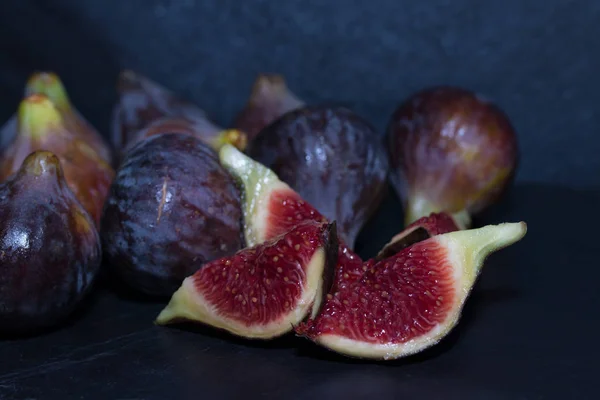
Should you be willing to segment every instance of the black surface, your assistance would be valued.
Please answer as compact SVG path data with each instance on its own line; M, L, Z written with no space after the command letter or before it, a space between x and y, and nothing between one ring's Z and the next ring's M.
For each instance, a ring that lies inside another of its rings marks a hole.
M486 2L438 0L426 2L390 1L330 1L308 6L306 1L101 1L0 1L0 117L4 121L14 112L26 77L35 69L53 69L61 75L76 105L94 124L106 132L117 70L123 67L135 68L196 101L225 126L244 102L255 74L264 71L284 73L294 91L310 102L336 100L348 104L381 129L398 101L415 89L435 83L456 83L485 93L506 109L519 132L523 156L514 192L479 223L525 220L530 228L525 240L490 257L457 329L437 347L411 358L391 363L358 362L331 355L308 342L291 337L261 345L233 339L205 330L193 332L152 326L152 321L163 305L120 296L104 287L97 289L88 307L67 327L36 338L0 341L0 399L239 398L267 396L278 398L358 398L565 399L596 398L599 349L597 345L599 300L597 248L600 190L599 90L597 39L600 35L598 1L524 1ZM372 256L397 230L403 215L393 194L361 235L357 246L363 256Z

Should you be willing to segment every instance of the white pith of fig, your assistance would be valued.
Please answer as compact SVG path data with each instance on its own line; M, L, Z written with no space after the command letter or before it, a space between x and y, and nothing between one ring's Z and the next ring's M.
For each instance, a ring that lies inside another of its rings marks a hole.
M323 286L329 284L337 253L337 242L335 234L335 224L325 224L307 221L288 232L262 244L241 250L232 256L210 262L201 267L195 274L185 279L181 287L175 292L166 308L157 316L156 323L162 325L183 320L193 321L227 331L234 335L252 339L268 339L280 336L292 330L294 326L309 316L315 317L321 306L323 294L330 288Z
M417 243L388 258L376 263L366 264L368 268L360 280L346 290L331 294L316 319L297 326L296 332L335 352L352 357L389 360L404 357L421 351L438 343L458 324L463 307L487 257L491 254L522 239L526 233L527 227L524 222L485 226L481 228L456 231L435 236Z

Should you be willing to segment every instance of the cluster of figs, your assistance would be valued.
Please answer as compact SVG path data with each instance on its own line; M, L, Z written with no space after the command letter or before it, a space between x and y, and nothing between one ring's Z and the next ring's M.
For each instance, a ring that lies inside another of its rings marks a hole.
M159 84L130 70L120 73L110 135L103 136L74 108L58 75L40 71L30 77L15 115L2 127L0 146L0 332L14 334L31 333L60 325L81 305L102 271L131 290L164 299L166 305L154 322L159 326L184 321L202 324L248 339L270 339L293 332L331 350L354 358L393 359L413 354L437 343L458 323L460 313L487 256L520 240L527 233L524 221L473 228L471 217L498 201L512 181L519 160L516 135L506 115L495 104L458 87L432 87L413 94L394 111L382 140L370 124L348 108L331 105L308 105L293 93L280 75L259 75L247 102L228 129L216 125L202 109ZM354 250L357 236L383 200L388 180L401 200L406 220L378 254L364 261Z

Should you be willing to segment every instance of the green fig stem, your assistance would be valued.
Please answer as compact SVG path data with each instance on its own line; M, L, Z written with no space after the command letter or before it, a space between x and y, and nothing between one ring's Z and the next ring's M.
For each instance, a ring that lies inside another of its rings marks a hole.
M230 144L225 144L219 151L220 162L234 177L243 188L243 204L245 237L247 246L252 246L262 242L259 232L262 227L253 221L253 217L258 213L261 207L261 202L268 197L268 193L276 187L285 185L273 171L243 153Z
M39 139L45 136L47 132L51 129L62 125L62 117L53 103L46 95L40 94L32 94L21 101L18 111L18 128L20 133L35 139Z
M219 132L211 141L211 147L218 151L226 144L232 145L240 151L244 151L247 145L247 138L246 134L241 131L234 129L229 129Z
M411 196L409 199L405 212L405 226L407 226L421 218L429 216L431 213L448 212L444 209L433 204L421 196ZM449 213L453 218L460 230L467 229L471 226L471 217L469 213L466 209Z
M42 94L46 96L60 109L64 111L71 109L71 104L65 88L58 75L52 72L36 72L27 81L25 89L25 96L29 96L33 94Z
M514 223L504 223L496 225L489 225L479 228L456 231L437 236L435 240L441 240L445 242L449 251L449 257L456 262L461 263L463 267L462 271L463 275L462 285L465 292L471 288L483 265L486 258L491 254L497 251L515 243L523 238L527 231L527 225L524 221Z

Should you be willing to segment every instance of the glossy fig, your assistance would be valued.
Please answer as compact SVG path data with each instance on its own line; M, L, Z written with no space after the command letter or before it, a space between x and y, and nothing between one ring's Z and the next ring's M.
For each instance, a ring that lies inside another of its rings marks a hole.
M49 150L59 157L66 180L71 190L96 222L99 222L103 204L109 189L114 172L109 164L80 136L71 129L63 116L50 99L43 94L34 94L25 98L20 104L17 114L17 134L3 151L0 157L0 179L6 179L18 170L26 156L36 150Z
M252 140L260 131L285 113L304 106L304 102L300 99L289 89L283 76L274 74L260 74L255 81L249 98L243 108L236 117L234 123L234 127L243 132L248 136L248 140Z
M37 151L26 157L19 170L0 186L0 285L0 331L4 333L29 333L58 324L73 312L90 289L98 273L101 260L100 239L92 220L66 184L58 157L48 151Z
M330 221L336 221L340 238L352 248L360 230L381 202L386 186L388 163L387 157L378 137L372 126L350 110L342 107L314 106L307 106L289 112L261 131L249 144L247 151L250 156L275 172L281 180L288 184Z
M453 214L464 226L469 226L471 217L496 201L512 182L518 164L519 152L516 133L508 117L497 105L465 89L454 87L432 87L413 94L395 110L389 123L386 139L391 169L390 175L392 183L404 205L406 225L433 212L445 211Z
M122 279L131 287L149 295L170 296L186 277L192 274L202 265L214 259L233 254L243 246L242 217L240 194L234 179L220 164L216 152L195 136L183 134L162 134L149 137L141 141L128 152L117 172L104 210L101 233L105 260Z
M114 108L112 118L112 139L115 149L122 154L132 140L140 136L138 132L157 120L165 118L174 118L180 121L175 123L181 127L181 120L188 121L183 123L186 131L193 131L194 135L200 138L217 150L223 143L223 136L227 135L222 128L215 125L203 110L191 102L179 97L171 90L131 70L124 70L119 75L117 85L119 97L118 101ZM246 142L245 135L239 133L240 139L231 143L244 150Z

